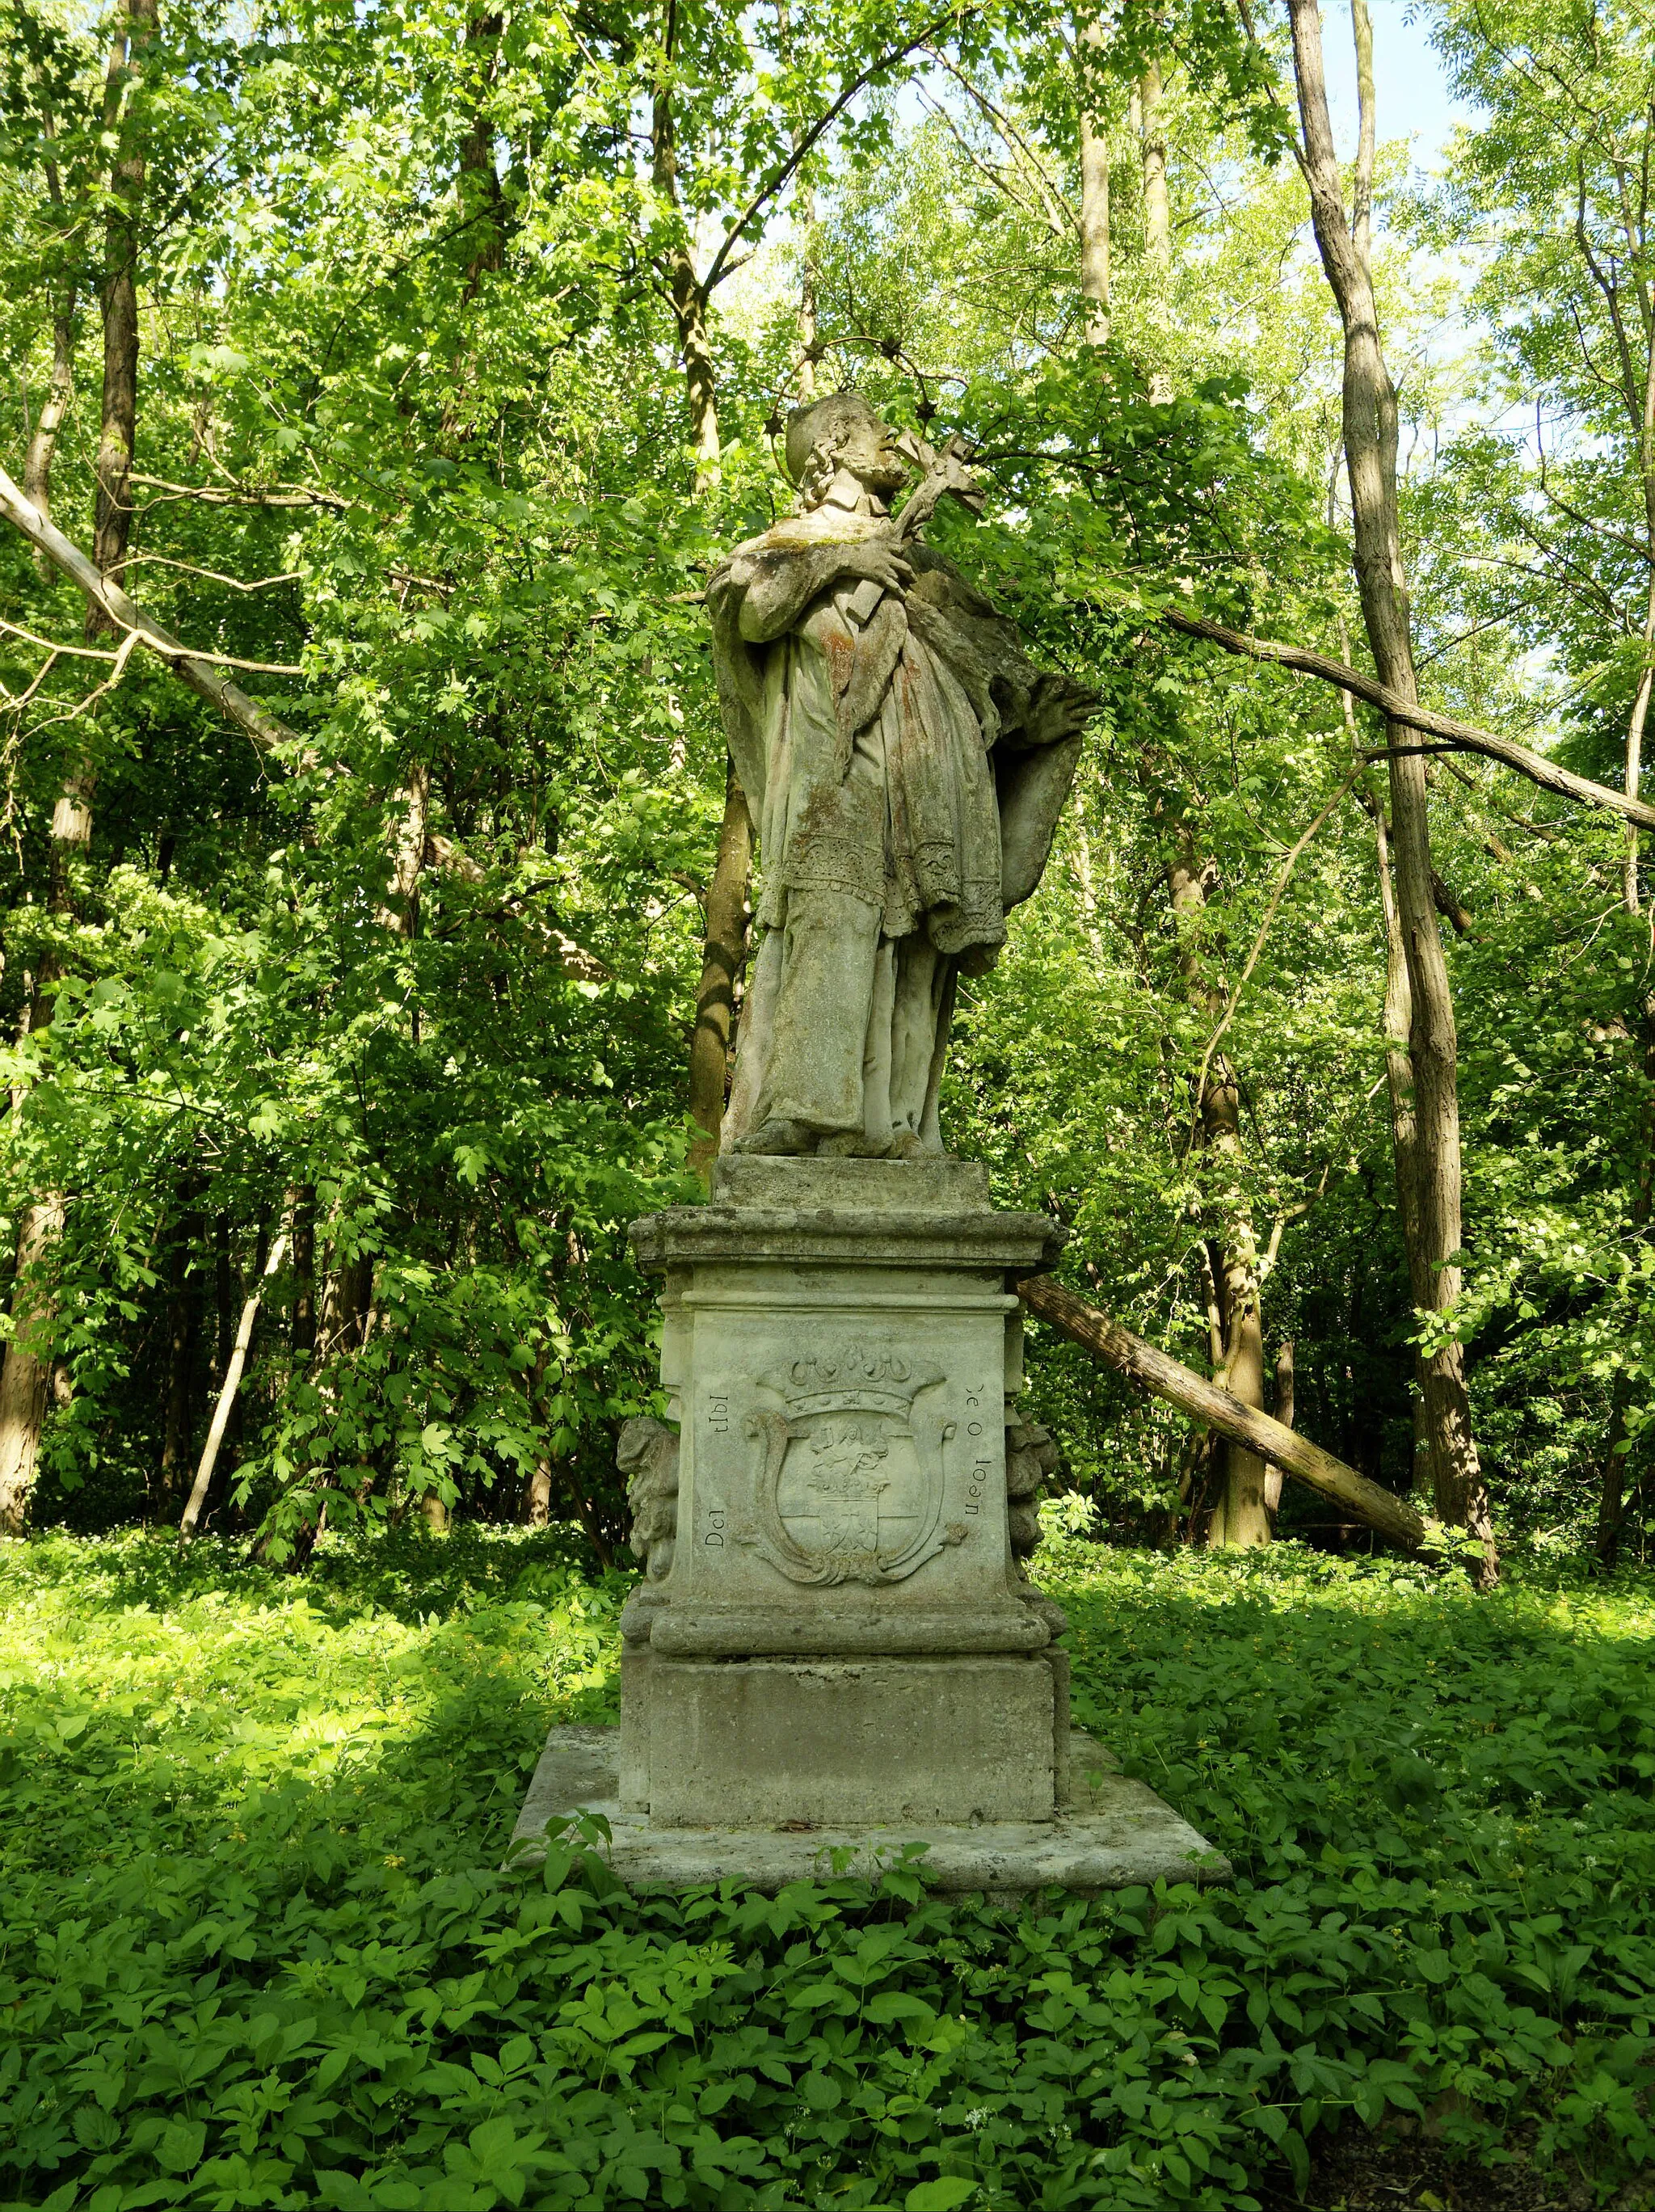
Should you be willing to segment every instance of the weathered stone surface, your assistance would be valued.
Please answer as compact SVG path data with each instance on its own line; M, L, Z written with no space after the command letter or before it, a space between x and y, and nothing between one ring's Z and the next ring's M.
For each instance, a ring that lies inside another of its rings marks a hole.
M1022 1340L1011 1281L1053 1258L1062 1234L1045 1216L994 1212L981 1165L937 1156L900 1161L755 1153L720 1160L709 1206L670 1210L634 1226L640 1258L664 1275L662 1375L671 1424L630 1423L621 1442L646 1572L622 1612L622 1723L614 1776L598 1802L615 1823L617 1863L628 1881L682 1886L740 1873L773 1887L846 1859L864 1866L923 1836L944 1887L1014 1890L1053 1882L1094 1889L1186 1870L1202 1843L1141 1785L1112 1783L1106 1804L1072 1802L1064 1616L1028 1578L1021 1562L1037 1542L1039 1487L1055 1455L1045 1431L1019 1419ZM537 1783L535 1815L544 1827L546 1790L567 1798L581 1776L554 1762Z
M912 1844L924 1844L923 1868L943 1893L981 1892L1007 1900L1054 1885L1086 1895L1164 1880L1210 1884L1231 1879L1230 1864L1143 1784L1121 1777L1111 1755L1092 1738L1076 1730L1068 1745L1076 1781L1071 1808L1052 1821L955 1825L938 1822L789 1830L695 1828L659 1829L619 1802L617 1729L561 1727L549 1734L512 1838L507 1866L530 1868L544 1857L548 1826L582 1810L603 1815L611 1826L609 1863L634 1891L682 1891L735 1879L773 1893L790 1882L855 1875L875 1880Z
M864 398L840 392L791 413L786 445L801 510L736 550L709 577L706 602L730 750L757 828L762 869L756 917L763 933L749 978L724 1147L758 1155L939 1154L938 1092L959 973L982 974L1006 937L1006 910L1030 894L1042 872L1097 696L1028 661L1016 629L918 535L943 492L979 506L982 495L953 446L942 455L894 438ZM927 479L894 523L888 507L915 459Z
M942 1156L923 1156L905 1161L724 1155L714 1164L709 1206L664 1209L632 1224L631 1239L644 1267L670 1274L698 1263L815 1271L837 1266L855 1272L848 1279L859 1285L870 1270L967 1268L1000 1290L1020 1275L1050 1267L1060 1252L1067 1233L1045 1214L992 1209L984 1164ZM761 1279L765 1289L783 1282L775 1277ZM920 1283L909 1285L911 1294L924 1295ZM888 1297L900 1286L882 1285Z
M953 1656L944 1659L870 1658L657 1664L652 1681L650 1815L652 1827L773 1827L793 1822L840 1827L893 1822L1035 1820L1051 1817L1054 1802L1053 1679L1041 1658Z
M1007 1275L1048 1261L1057 1231L1043 1216L993 1213L976 1163L736 1158L719 1162L713 1205L651 1216L633 1231L642 1261L666 1273L662 1375L680 1431L671 1571L628 1604L624 1626L629 1642L649 1640L658 1660L748 1656L1021 1652L1042 1649L1052 1634L1012 1559L1005 1488L1006 1407L1021 1386L1021 1336Z
M712 1204L797 1212L861 1212L963 1214L989 1212L992 1206L985 1164L947 1155L923 1156L908 1161L842 1159L816 1157L783 1158L725 1153L713 1162L711 1187Z

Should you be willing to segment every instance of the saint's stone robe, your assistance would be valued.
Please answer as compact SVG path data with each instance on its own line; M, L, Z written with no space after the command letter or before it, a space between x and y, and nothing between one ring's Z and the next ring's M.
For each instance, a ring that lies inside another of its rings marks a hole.
M712 575L707 595L723 711L731 753L757 831L762 884L755 919L764 933L744 1004L724 1148L771 1119L864 1143L870 1152L941 1151L936 1103L958 972L984 973L1006 937L1005 914L1038 884L1075 770L1090 694L1028 662L1016 629L938 553L916 542L898 548L915 574L900 594L851 576L810 599L782 635L755 644L741 634L745 596L759 579L786 584L778 564L816 563L834 540L892 534L891 523L821 507L740 546Z

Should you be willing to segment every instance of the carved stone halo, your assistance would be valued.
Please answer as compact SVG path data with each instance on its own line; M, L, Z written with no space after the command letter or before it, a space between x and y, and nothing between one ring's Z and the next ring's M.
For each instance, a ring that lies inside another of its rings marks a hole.
M758 1378L761 1390L781 1401L781 1410L758 1411L746 1424L754 1444L750 1519L737 1537L795 1582L816 1584L893 1583L903 1579L961 1534L957 1528L939 1529L944 1496L943 1448L955 1424L915 1405L945 1379L941 1370L912 1362L888 1344L858 1337L830 1352L814 1352Z

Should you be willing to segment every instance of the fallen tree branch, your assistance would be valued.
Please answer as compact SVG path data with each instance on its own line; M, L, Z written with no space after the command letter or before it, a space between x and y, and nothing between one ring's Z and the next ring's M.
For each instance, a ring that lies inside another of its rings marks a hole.
M0 514L119 629L129 632L159 657L195 692L239 725L262 747L304 746L297 733L239 690L212 659L192 653L162 626L148 617L118 585L101 574L94 562L36 508L4 471L0 469ZM319 757L305 748L295 763L303 769L317 767Z
M1362 1475L1284 1425L1246 1406L1065 1290L1051 1277L1039 1276L1021 1282L1017 1291L1027 1309L1147 1391L1247 1449L1340 1505L1393 1541L1410 1550L1418 1548L1427 1535L1426 1522L1405 1500Z
M1229 653L1316 677L1379 708L1391 721L1421 730L1446 742L1449 749L1479 753L1512 769L1556 796L1616 814L1642 827L1655 829L1655 807L1570 772L1519 744L1408 701L1378 679L1323 653L1231 630L1220 624L1167 607L1158 618L1180 633L1215 645Z

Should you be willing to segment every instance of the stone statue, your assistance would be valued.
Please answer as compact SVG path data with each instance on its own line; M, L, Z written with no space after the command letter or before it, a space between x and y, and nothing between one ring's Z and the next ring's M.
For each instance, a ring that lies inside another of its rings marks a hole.
M724 1148L741 1152L907 1158L941 1152L937 1098L959 975L985 973L1006 936L1006 912L1033 892L1044 868L1096 696L1028 662L1015 628L916 533L944 491L975 506L982 496L952 446L939 458L911 439L901 444L863 398L844 392L791 413L785 453L802 511L737 549L712 574L707 594L723 712L732 757L758 832L763 886L756 918L766 933L749 981ZM895 521L888 507L918 459L929 471Z
M627 1419L619 1434L616 1459L618 1469L627 1480L627 1504L632 1515L629 1548L643 1564L649 1581L659 1583L670 1571L676 1539L679 1437L674 1430L647 1416Z

